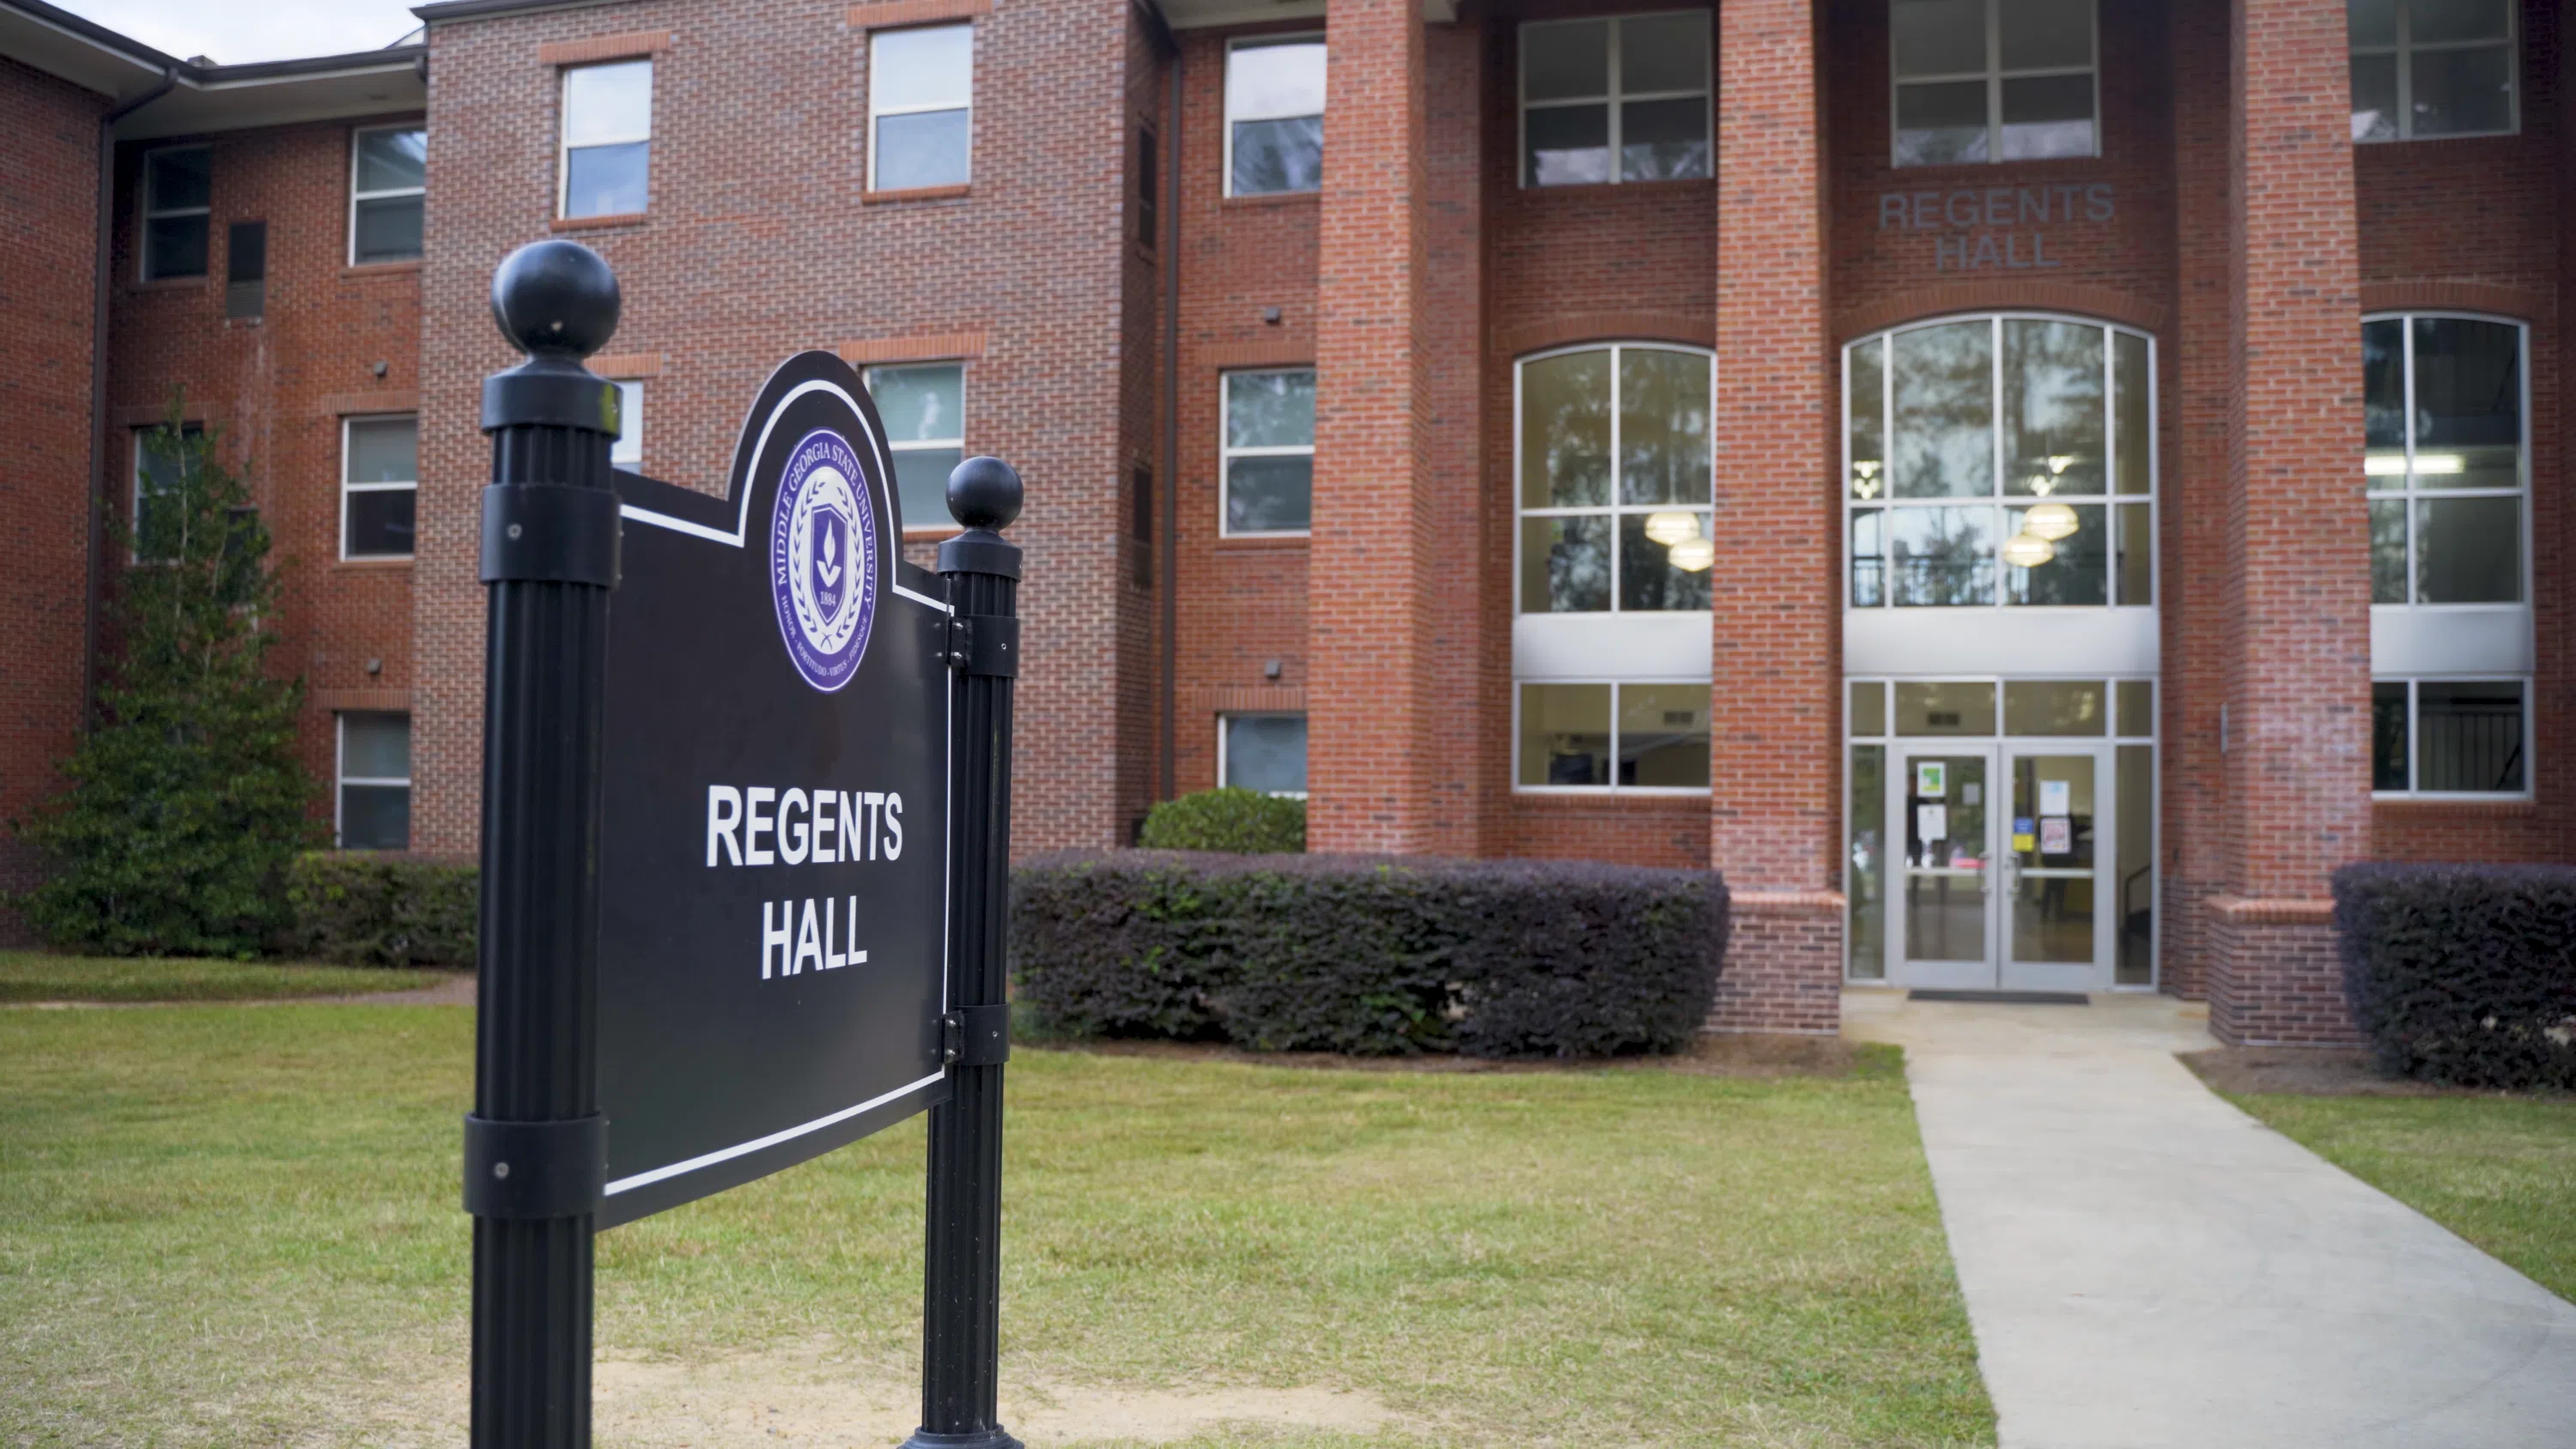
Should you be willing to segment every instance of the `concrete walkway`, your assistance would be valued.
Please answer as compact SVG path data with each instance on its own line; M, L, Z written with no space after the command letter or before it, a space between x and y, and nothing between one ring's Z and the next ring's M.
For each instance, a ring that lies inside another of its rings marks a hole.
M1846 1035L1904 1045L1917 1115L2005 1449L2184 1446L2194 1449L2535 1449L2576 1444L2576 1309L2414 1212L2241 1113L2207 1090L2171 1054L2211 1046L2198 1010L2161 996L2096 996L2091 1007L1910 1003L1894 992L1851 992L1845 998Z

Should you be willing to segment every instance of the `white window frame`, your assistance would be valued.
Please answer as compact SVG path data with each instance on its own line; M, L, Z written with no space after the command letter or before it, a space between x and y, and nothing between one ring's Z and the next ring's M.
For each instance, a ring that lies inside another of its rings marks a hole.
M2415 134L2412 94L2412 58L2416 53L2488 49L2500 43L2493 39L2416 44L2411 38L2411 10L2416 0L2393 0L2397 34L2393 44L2366 46L2348 43L2349 57L2388 56L2395 57L2397 126L2396 136L2375 139L2353 138L2354 145L2394 144L2420 140L2431 141L2514 135L2520 132L2521 77L2519 36L2520 0L2505 0L2507 23L2501 43L2506 50L2507 72L2508 125L2502 130L2445 132L2420 137Z
M871 30L868 36L868 85L867 188L872 191L878 189L879 120L883 117L965 111L967 119L967 174L963 180L942 185L971 185L973 172L976 49L973 21L966 20ZM926 31L941 29L962 29L969 33L965 101L962 105L945 102L887 108L880 106L876 70L881 36L902 31Z
M2406 520L2405 599L2392 603L2373 602L2373 609L2403 608L2416 611L2534 609L2535 573L2532 501L2533 426L2532 421L2530 325L2519 319L2491 314L2433 309L2364 313L2361 324L2394 321L2400 325L2406 470L2400 488L2385 489L2374 486L2371 476L2364 473L2365 509L2371 502L2402 501ZM2419 319L2472 321L2513 327L2517 337L2518 408L2521 424L2516 487L2510 488L2418 488L2413 474L2416 454L2415 355L2413 323ZM2520 499L2518 524L2521 576L2516 600L2509 603L2429 603L2416 601L2417 523L2415 504L2420 501L2509 496ZM2440 679L2473 679L2473 675L2441 675Z
M1842 559L1841 597L1844 609L1930 615L1961 609L2008 609L2018 613L2150 612L2163 606L2165 581L2161 573L2161 453L2155 434L2161 414L2156 337L2142 329L2079 314L2003 311L1934 316L1853 338L1842 346L1840 389L1845 409L1835 420L1840 436L1841 470L1835 486L1842 501L1842 532L1836 548ZM2002 511L2042 500L2004 493L2002 324L2008 320L2066 323L2104 330L2105 493L2066 495L2069 500L2105 507L2108 550L2119 547L2118 508L2143 505L2148 510L2149 602L2125 605L2118 600L2118 560L2111 556L2104 605L2034 605L2008 602L2009 565L2002 560ZM1881 360L1880 437L1883 452L1893 445L1894 338L1921 328L1974 321L1990 323L1990 421L1993 482L1989 495L1898 500L1885 492L1867 499L1853 497L1854 463L1849 417L1852 356L1857 349L1872 343L1884 344ZM1853 603L1851 552L1853 515L1864 508L1889 513L1901 508L1992 506L1997 512L1994 598L1986 604L1923 606L1895 604L1892 580L1882 584L1882 602L1866 606ZM2146 343L2148 488L2144 494L2117 492L2118 477L2117 333L2140 338Z
M1986 35L1986 63L1981 71L1931 74L1899 77L1893 37L1892 10L1897 0L1889 0L1888 158L1892 170L1911 170L1925 167L2009 164L2019 165L2102 157L2104 122L2102 114L2100 4L2095 0L2091 27L2092 55L2086 67L2054 66L2006 70L2001 63L2001 0L1983 0ZM2092 149L2078 156L2008 158L2002 157L2002 93L2005 80L2059 77L2086 74L2092 83ZM1899 94L1902 86L1968 82L1984 81L1986 89L1987 154L1984 160L1908 164L1899 159Z
M569 157L573 150L651 142L653 138L652 110L657 90L657 59L645 56L563 66L558 77L557 132L558 180L556 218L565 220L586 219L570 217L568 210L569 188ZM572 77L580 71L632 65L643 65L648 72L646 119L642 133L590 140L578 148L570 143L571 102L569 92ZM647 175L647 208L650 194L650 157L648 152ZM612 213L604 215L625 215L631 213Z
M340 421L340 501L338 525L338 558L344 562L376 562L413 559L415 554L377 554L353 555L349 552L349 495L353 493L408 491L418 494L418 477L408 482L355 482L349 476L353 425L409 418L414 423L417 460L418 418L417 413L345 414ZM414 472L419 472L416 460Z
M1602 796L1606 795L1705 798L1711 796L1716 768L1712 734L1711 785L1698 787L1619 785L1616 780L1619 752L1620 689L1630 686L1681 686L1708 692L1714 688L1710 678L1653 677L1594 675L1537 678L1515 677L1511 684L1511 758L1509 764L1513 793L1527 795ZM1609 723L1612 783L1597 785L1533 785L1520 782L1521 750L1526 739L1521 728L1525 688L1606 684L1611 689ZM1715 705L1710 706L1711 730L1715 727Z
M398 716L404 720L408 740L413 718L407 711L384 711L334 711L334 817L333 846L335 850L348 849L342 843L344 829L345 789L351 786L370 787L402 787L409 796L413 788L413 781L410 775L399 778L381 777L351 777L346 774L346 726L351 714L375 716Z
M2407 731L2406 789L2397 790L2372 789L2373 800L2494 801L2530 801L2537 797L2536 681L2533 675L2517 673L2484 673L2473 671L2445 671L2399 676L2373 676L2372 685L2403 684L2407 687L2406 725ZM2446 791L2421 789L2420 686L2425 683L2513 683L2521 687L2522 731L2521 741L2523 782L2520 791Z
M370 134L389 132L420 132L426 138L426 125L424 121L352 128L350 144L350 198L348 210L347 245L347 265L395 265L420 259L420 253L408 258L395 258L373 263L360 263L357 252L358 215L361 203L374 200L387 200L426 195L425 178L422 186L361 190L358 183L362 138Z
M1720 447L1716 401L1717 365L1713 350L1686 344L1652 341L1605 340L1580 343L1527 354L1514 360L1512 431L1512 616L1516 618L1634 618L1700 615L1708 610L1629 610L1621 607L1620 518L1673 511L1706 514L1714 536L1715 463ZM1628 504L1620 501L1621 413L1619 402L1619 353L1629 349L1674 352L1708 359L1710 383L1711 455L1710 504ZM1596 351L1610 352L1609 453L1612 463L1607 505L1527 507L1522 501L1523 381L1526 365L1556 357ZM1533 517L1583 517L1606 516L1610 527L1609 551L1611 564L1608 610L1580 613L1528 609L1519 593L1524 542L1523 520ZM1655 677L1622 675L1623 682L1646 683L1678 682ZM1600 682L1604 680L1552 676L1531 682Z
M1281 718L1309 719L1309 712L1289 710L1254 710L1250 711L1222 711L1217 715L1216 748L1217 763L1216 776L1219 789L1229 787L1229 724L1238 719ZM1309 791L1262 791L1273 798L1309 799Z
M1235 113L1233 88L1230 83L1232 55L1239 49L1263 49L1299 43L1327 44L1325 31L1253 35L1231 38L1226 43L1225 60L1220 76L1223 92L1220 109L1222 136L1222 195L1229 198L1236 196L1232 163L1235 125L1240 121L1302 119L1305 114L1270 116L1239 116ZM1320 195L1320 180L1317 190L1250 193L1259 196ZM1327 76L1330 72L1330 51L1327 45ZM1327 113L1319 111L1316 115L1321 119Z
M1230 441L1231 382L1238 377L1304 374L1316 378L1318 369L1311 365L1298 366L1227 369L1218 373L1220 411L1217 430L1219 479L1217 524L1220 538L1290 538L1311 536L1311 525L1308 529L1235 531L1230 526L1231 463L1238 458L1281 457L1307 457L1310 461L1310 521L1312 510L1312 484L1311 461L1316 451L1311 432L1307 444L1234 447Z
M641 473L643 453L644 383L639 379L614 379L611 384L618 390L620 431L612 443L610 459L613 466Z
M965 359L934 359L928 360L873 364L863 370L862 380L873 395L879 373L953 367L958 373L958 411L955 436L936 439L889 439L887 445L889 453L918 452L954 448L965 457L964 428L968 389L967 364ZM926 531L951 534L961 530L953 520L943 519L927 523L907 521L904 531L908 534ZM899 487L893 478L888 478L888 487Z
M211 197L211 145L206 142L152 148L144 152L138 180L140 193L138 211L140 219L136 236L138 276L141 281L190 280L212 276ZM152 273L149 223L155 220L187 216L208 217L207 262L204 272L160 277ZM204 151L209 155L209 194L207 204L187 207L157 207L153 204L152 161L155 157L186 151Z
M1622 89L1620 29L1623 21L1686 14L1705 16L1714 35L1715 12L1699 6L1612 16L1523 22L1519 28L1518 61L1518 149L1514 163L1520 187L1526 190L1556 189L1560 186L1635 184L1623 176L1622 119L1624 102L1703 98L1704 139L1708 145L1711 169L1705 176L1682 178L1641 178L1647 182L1663 180L1690 182L1713 179L1716 150L1714 80L1715 56L1706 57L1710 84L1699 89L1626 92ZM1607 143L1611 174L1605 182L1541 184L1530 177L1527 133L1529 112L1606 104L1608 110ZM1582 25L1607 26L1607 95L1531 102L1527 93L1527 63L1531 32L1551 28L1569 28Z

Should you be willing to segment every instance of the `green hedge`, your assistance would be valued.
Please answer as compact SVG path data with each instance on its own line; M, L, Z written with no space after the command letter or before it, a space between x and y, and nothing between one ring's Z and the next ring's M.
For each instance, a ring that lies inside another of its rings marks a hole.
M1306 814L1304 801L1237 788L1224 788L1187 794L1152 806L1138 841L1145 849L1208 851L1248 854L1302 852L1305 848Z
M401 967L420 965L471 967L475 962L479 899L477 866L469 860L361 851L315 851L300 855L289 872L288 899L294 915L292 950L299 954L343 964Z
M1716 874L1579 863L1330 856L1229 856L1135 851L1041 856L1015 872L1010 947L1018 990L1044 1027L1070 1034L1228 1041L1251 1049L1386 1054L1451 1051L1482 1057L1593 1057L1679 1050L1693 1039L1709 1012L1728 934L1727 892Z
M2576 1088L2576 869L2560 866L2368 864L2347 866L2334 874L2335 914L2347 1001L2381 1072L2468 1086Z

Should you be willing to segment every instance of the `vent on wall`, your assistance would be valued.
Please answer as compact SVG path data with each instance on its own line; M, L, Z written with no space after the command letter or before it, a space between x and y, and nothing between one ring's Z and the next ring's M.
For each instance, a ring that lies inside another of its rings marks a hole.
M266 225L264 221L233 222L227 229L225 315L232 319L257 318L264 314L265 285Z

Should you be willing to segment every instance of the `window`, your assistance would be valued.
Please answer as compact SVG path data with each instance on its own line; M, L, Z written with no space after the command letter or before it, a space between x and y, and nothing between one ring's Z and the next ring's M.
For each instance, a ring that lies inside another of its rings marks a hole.
M1519 448L1518 611L1526 615L1710 609L1713 372L1706 352L1623 343L1525 359L1518 370Z
M889 191L966 185L969 179L972 91L973 25L958 24L871 33L869 97L871 129L870 190Z
M1315 373L1309 369L1225 374L1223 381L1222 532L1225 536L1306 533L1310 527L1315 425Z
M2513 0L2347 0L2353 140L2358 143L2452 136L2500 134L2518 130Z
M1319 191L1326 88L1326 48L1322 36L1244 39L1229 44L1226 69L1226 195L1234 196Z
M1156 248L1159 226L1159 164L1157 135L1152 129L1140 129L1137 134L1138 140L1137 180L1138 194L1137 216L1139 240L1147 251Z
M375 713L343 713L338 715L336 842L340 849L403 850L409 849L410 765L410 720L407 714Z
M1895 166L1916 166L2098 155L2094 0L1890 0Z
M947 505L946 485L950 474L963 459L962 364L952 362L930 365L870 368L865 379L889 435L903 527L945 529L954 527Z
M1307 792L1307 717L1302 714L1251 714L1219 716L1219 785L1253 790L1268 794L1304 798Z
M619 397L618 419L619 429L612 445L611 462L614 467L640 472L642 463L643 401L643 384L639 381L626 380L615 382Z
M265 285L266 225L264 221L232 222L227 229L226 296L225 316L229 319L257 318L264 314Z
M2369 497L2373 604L2518 604L2526 598L2523 550L2525 491L2524 329L2518 324L2465 317L2405 316L2368 319L2363 324L2366 442L2364 470Z
M425 189L426 131L418 126L360 128L353 133L352 190L349 261L357 265L419 259L423 250Z
M640 60L567 69L563 77L559 214L568 219L643 213L647 209L652 95L652 62Z
M178 540L164 535L175 525L156 501L179 483L190 460L190 440L203 437L202 423L183 423L180 440L173 440L157 426L133 430L133 558L138 561L168 559L179 553Z
M210 249L211 151L206 145L152 150L143 157L143 201L142 276L144 280L201 277L207 275Z
M1143 465L1137 465L1131 469L1130 504L1131 583L1139 590L1153 587L1155 524L1155 499L1152 471Z
M2143 606L2153 604L2153 362L2149 339L2124 329L2069 319L2005 316L1933 323L1862 340L1846 348L1844 389L1850 606Z
M2482 680L2378 680L2373 683L2373 790L2381 794L2432 794L2523 795L2529 791L2525 743L2531 736L2527 679L2486 679Z
M407 417L356 417L345 419L341 556L345 559L410 557L414 552L418 467L418 419Z
M1705 682L1522 682L1518 687L1516 785L1521 788L1651 789L1706 792L1710 781L1711 689Z
M1523 25L1520 35L1524 186L1538 186L1702 178L1712 175L1713 147L1709 101L1710 34L1707 10Z

